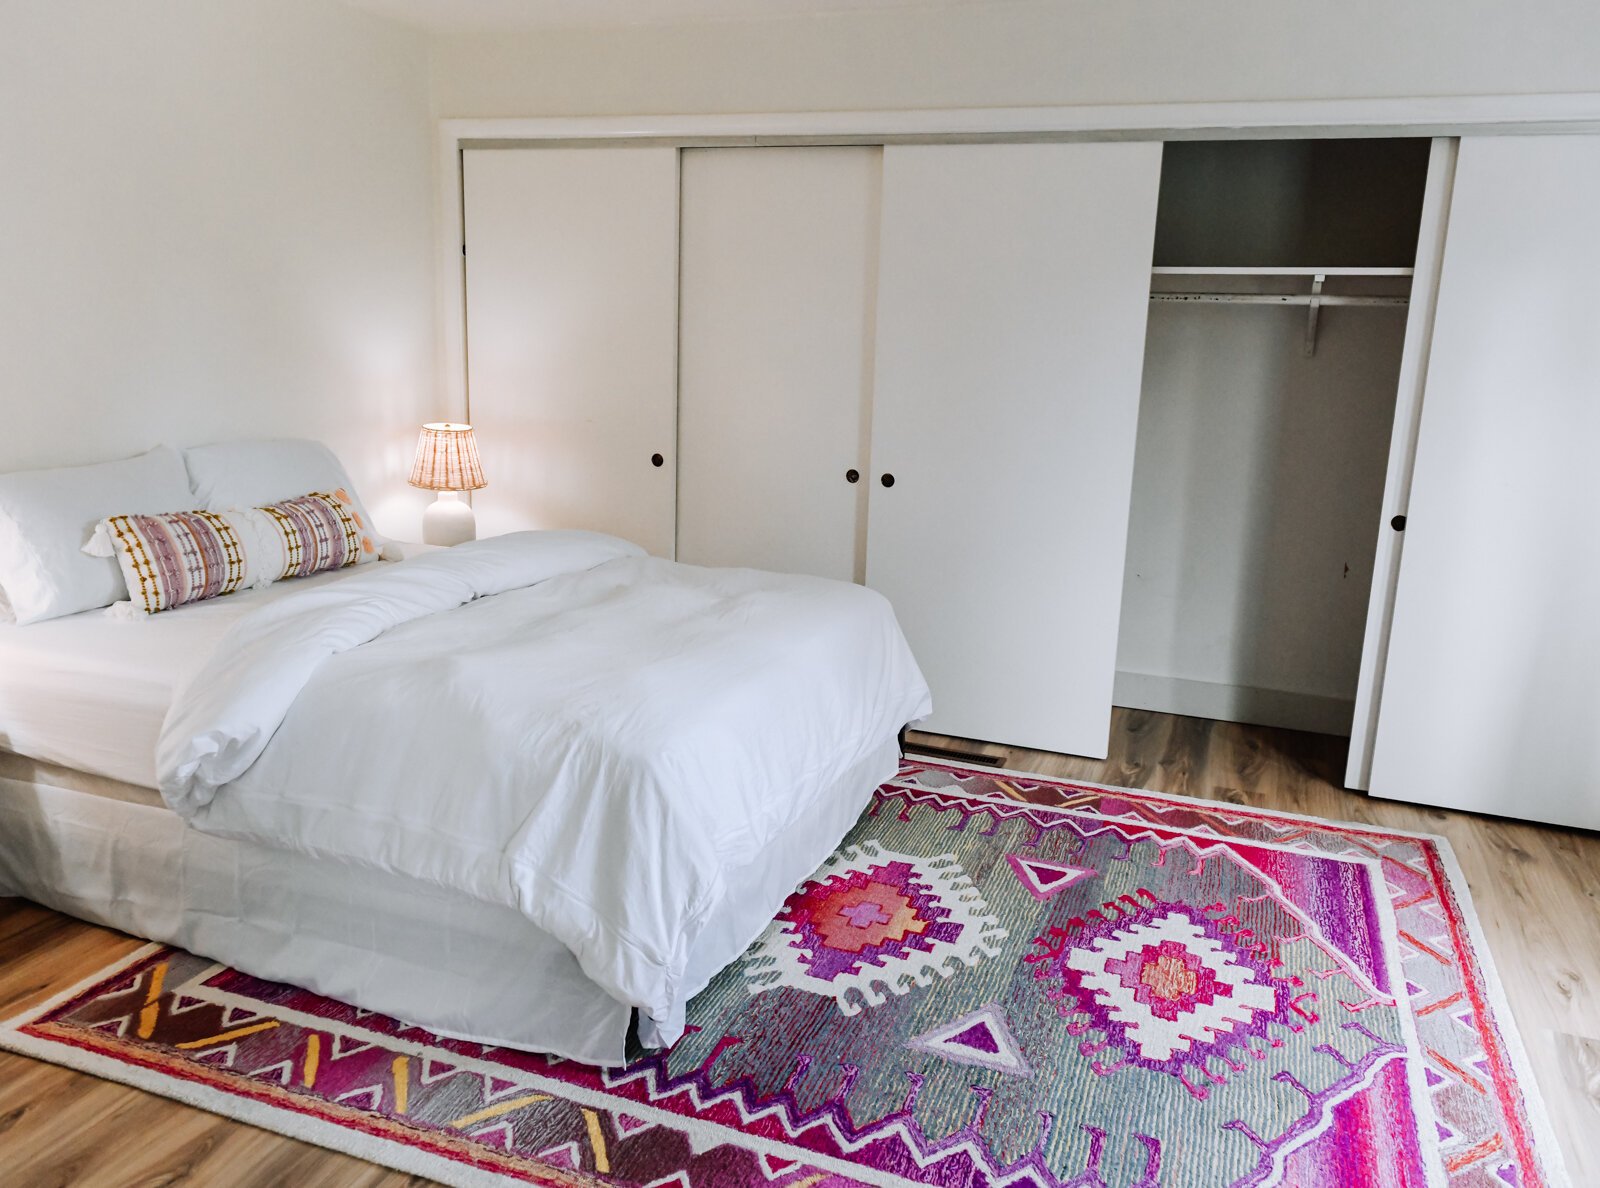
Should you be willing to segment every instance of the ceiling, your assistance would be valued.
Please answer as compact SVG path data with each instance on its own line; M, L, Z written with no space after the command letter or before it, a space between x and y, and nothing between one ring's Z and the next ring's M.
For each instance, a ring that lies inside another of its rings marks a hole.
M992 3L997 0L344 0L351 5L435 33L513 31L557 27L602 28L635 25L754 19L909 8L944 8Z

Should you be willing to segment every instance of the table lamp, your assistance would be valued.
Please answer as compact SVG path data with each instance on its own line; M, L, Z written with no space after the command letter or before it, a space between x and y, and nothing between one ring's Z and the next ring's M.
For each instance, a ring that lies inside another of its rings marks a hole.
M475 517L470 505L460 498L460 493L483 488L486 484L472 427L467 424L440 422L422 426L409 483L415 487L438 492L438 498L425 510L423 518L423 539L426 544L449 546L476 539Z

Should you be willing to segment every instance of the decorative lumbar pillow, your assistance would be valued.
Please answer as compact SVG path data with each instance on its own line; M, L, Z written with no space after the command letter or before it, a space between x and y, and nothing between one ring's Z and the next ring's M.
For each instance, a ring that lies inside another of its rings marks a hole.
M347 491L312 493L259 508L168 513L160 515L114 515L102 521L82 551L91 556L116 557L133 609L149 614L247 589L379 559L373 539L362 531Z
M139 457L117 462L0 475L0 584L15 623L24 624L103 607L123 597L123 579L110 552L85 555L82 547L100 520L113 513L165 513L194 505L182 457L174 449L159 447Z
M134 607L150 615L185 604L232 593L246 587L265 584L270 580L251 570L248 542L255 532L249 513L221 513L195 511L148 515L120 515L109 517L88 548L100 551L108 542L113 548Z
M347 492L342 489L331 493L314 493L252 510L262 550L260 565L270 580L298 577L378 559L378 552L371 534L363 530L360 515Z

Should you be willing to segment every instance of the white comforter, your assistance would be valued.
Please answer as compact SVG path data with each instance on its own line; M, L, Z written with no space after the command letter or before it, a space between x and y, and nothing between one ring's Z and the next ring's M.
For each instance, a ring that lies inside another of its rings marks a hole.
M371 865L515 908L568 946L597 986L660 1023L669 1044L681 1027L685 959L725 892L725 877L808 811L807 791L833 786L904 724L930 711L929 691L884 598L852 584L750 571L701 569L650 558L625 541L579 531L500 536L425 556L266 605L240 621L178 694L164 725L156 761L167 803L203 831ZM827 854L803 856L806 870Z

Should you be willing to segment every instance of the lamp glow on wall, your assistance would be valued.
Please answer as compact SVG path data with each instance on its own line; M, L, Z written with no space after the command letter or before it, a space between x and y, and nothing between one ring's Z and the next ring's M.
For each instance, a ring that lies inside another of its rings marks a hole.
M423 541L431 545L453 545L476 539L475 517L470 505L461 498L461 493L484 488L486 484L472 427L468 424L441 422L425 424L422 428L412 471L408 481L413 486L438 492L438 498L425 510L423 518Z

